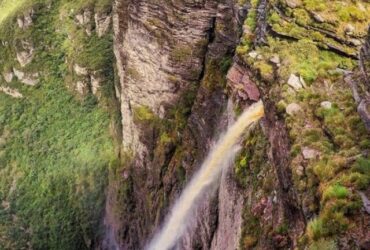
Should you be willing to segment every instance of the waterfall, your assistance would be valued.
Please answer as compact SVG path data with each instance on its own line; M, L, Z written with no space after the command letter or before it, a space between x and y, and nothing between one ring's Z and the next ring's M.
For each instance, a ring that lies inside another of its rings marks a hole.
M235 156L236 152L234 148L246 128L263 117L264 113L263 103L260 101L248 108L217 142L202 165L198 173L197 172L176 202L167 218L163 227L155 236L149 244L147 248L149 250L168 250L174 247L189 225L189 219L197 206L198 202L217 179L222 171L223 167L227 166L227 161Z

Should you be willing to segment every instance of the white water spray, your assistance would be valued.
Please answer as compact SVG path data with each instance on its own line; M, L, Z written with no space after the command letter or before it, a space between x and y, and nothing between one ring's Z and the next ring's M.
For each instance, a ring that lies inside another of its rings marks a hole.
M223 164L230 156L230 154L238 140L248 126L262 118L264 114L264 110L262 101L260 101L253 105L246 110L231 127L229 127L226 134L222 136L204 162L199 171L192 179L179 198L172 209L169 216L165 222L164 226L150 243L147 249L150 250L168 250L174 247L189 225L189 217L197 204L196 200L199 200L221 173Z

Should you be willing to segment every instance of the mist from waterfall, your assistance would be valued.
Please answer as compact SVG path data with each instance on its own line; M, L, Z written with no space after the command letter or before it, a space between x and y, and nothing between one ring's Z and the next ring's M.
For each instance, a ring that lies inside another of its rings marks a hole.
M242 135L246 128L264 116L264 109L262 101L259 101L244 111L244 112L233 125L228 128L226 132L218 141L211 151L198 172L189 183L171 210L165 221L164 225L154 237L147 247L148 250L168 250L173 248L189 226L190 217L196 209L199 202L198 201L202 199L209 189L211 189L220 175L223 169L229 165L228 162L235 157L237 151L235 147L239 139Z

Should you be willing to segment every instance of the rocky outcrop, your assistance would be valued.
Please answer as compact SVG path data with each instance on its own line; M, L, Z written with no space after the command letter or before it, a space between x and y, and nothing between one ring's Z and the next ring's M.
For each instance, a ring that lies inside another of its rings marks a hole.
M102 37L103 36L109 31L112 20L112 18L111 14L103 13L95 13L94 17L96 30L98 37Z
M23 40L22 42L21 40L21 45L19 49L16 54L16 57L21 67L25 67L27 65L32 62L34 55L34 48L32 44L28 41Z
M17 90L9 87L1 86L0 87L0 91L4 92L6 94L11 96L15 98L21 98L24 96Z
M91 36L92 32L92 24L93 12L89 9L84 9L83 11L75 16L76 23L86 29L85 30L85 31L88 36Z
M26 29L32 25L33 21L32 19L34 15L34 11L33 9L29 9L23 13L23 15L18 16L17 19L17 23L19 28L22 29Z
M14 75L18 78L19 81L27 85L31 86L35 86L39 81L39 73L27 73L22 71L15 68L13 68Z
M223 88L225 78L220 66L223 59L231 56L239 38L239 28L246 12L245 8L230 0L218 1L176 1L172 2L132 1L116 1L115 12L113 18L115 37L115 53L120 84L117 88L121 104L123 149L127 152L131 152L133 159L125 171L134 180L129 199L132 209L119 216L125 219L116 230L116 235L120 245L125 249L142 247L161 223L169 207L179 195L185 180L189 180L204 158L208 150L226 103ZM222 225L217 229L219 199L213 195L206 200L194 219L195 223L194 228L187 233L179 247L185 249L199 246L210 249L213 236L219 230L215 245L227 245L227 240L221 240L222 231L224 227L231 224L227 218L222 218ZM189 110L184 116L185 128L177 127L176 135L169 130L177 144L163 144L159 137L158 124L170 123L179 126L172 117L173 112L183 112L184 108ZM149 123L140 120L143 111L153 120ZM149 207L145 205L148 200L153 204ZM221 215L226 216L224 206Z

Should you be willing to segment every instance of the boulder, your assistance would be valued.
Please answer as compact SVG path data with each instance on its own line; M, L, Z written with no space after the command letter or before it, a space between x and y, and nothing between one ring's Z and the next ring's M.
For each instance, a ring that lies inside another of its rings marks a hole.
M21 71L16 69L17 68L13 68L14 75L20 80L24 78L25 73Z
M270 62L271 62L277 65L280 64L281 60L280 62L280 57L278 55L274 55L274 56L270 58Z
M257 53L259 52L253 51L252 51L248 54L251 58L256 59L257 58L259 54Z
M296 8L301 6L302 4L303 3L299 0L286 0L286 4L287 2L288 7L292 8Z
M326 22L325 21L325 19L319 14L315 12L312 12L312 16L315 20L316 21L320 23Z
M293 103L289 104L286 108L286 113L291 116L293 116L297 114L298 113L302 112L302 108L300 107L301 106L295 103Z
M88 74L88 72L87 68L81 66L77 64L74 64L73 68L75 72L78 76L87 76Z
M12 72L6 72L4 73L3 74L4 80L8 83L10 83L12 80L14 76L14 73Z
M17 68L13 68L14 75L18 78L18 80L27 85L32 86L36 85L39 81L38 76L39 78L39 73L27 74L21 71L16 69Z
M27 85L31 86L35 86L39 81L38 76L39 78L39 74L37 73L36 73L29 75L25 75L25 76L22 80L21 78L21 82Z
M241 81L243 77L243 74L241 70L238 66L234 65L233 65L230 70L229 70L227 75L227 79L235 84L239 84Z
M6 87L0 86L0 91L5 93L6 94L15 98L22 98L23 96L18 90L10 88L11 87Z
M293 89L297 91L301 89L302 89L305 84L303 78L298 76L294 74L291 74L288 80L288 85L292 87Z
M345 28L346 35L347 34L352 34L355 30L354 26L350 24L347 24Z
M332 103L328 101L325 101L321 102L320 106L325 109L330 109L332 107Z
M303 158L307 160L312 159L314 159L320 156L320 152L314 149L308 148L309 147L304 147L302 151Z
M296 174L299 176L304 176L304 167L301 165L299 165L296 170Z

